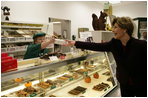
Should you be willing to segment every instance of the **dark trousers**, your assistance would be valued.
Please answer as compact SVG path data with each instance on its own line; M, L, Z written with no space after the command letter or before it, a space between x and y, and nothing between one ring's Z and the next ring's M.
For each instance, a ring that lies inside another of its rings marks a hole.
M120 83L121 95L123 97L147 97L147 85L143 86L136 86L127 84L125 85L126 84L122 85Z

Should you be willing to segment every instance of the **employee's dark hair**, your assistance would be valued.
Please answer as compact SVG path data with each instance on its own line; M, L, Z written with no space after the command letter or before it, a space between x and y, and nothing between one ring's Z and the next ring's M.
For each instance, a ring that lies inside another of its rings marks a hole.
M113 27L116 22L120 28L125 29L126 29L126 31L131 38L133 32L134 26L132 21L130 17L117 17L113 19L112 26L113 24Z

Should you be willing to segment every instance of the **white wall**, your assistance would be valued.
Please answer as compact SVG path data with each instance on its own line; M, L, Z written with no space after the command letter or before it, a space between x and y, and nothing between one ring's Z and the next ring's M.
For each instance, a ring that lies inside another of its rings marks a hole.
M134 3L127 4L120 6L114 6L113 9L113 15L120 16L118 17L123 16L128 16L132 18L141 17L147 17L147 1L140 2L136 1L132 2Z
M92 24L91 26L92 20L92 16L91 18L92 13L96 13L99 16L101 10L103 10L103 5L99 4L95 2L83 1L64 1L60 2L56 1L57 2L51 1L14 1L2 1L1 4L3 6L7 6L11 9L10 11L11 15L10 16L10 21L24 21L44 23L48 23L48 17L51 17L65 19L71 20L71 30L72 34L76 34L76 36L78 32L78 28L85 27L90 28L88 29L92 30Z
M92 28L92 16L91 18L92 13L96 13L99 17L100 13L99 13L102 9L103 11L103 6L101 3L92 1L60 1L62 2L54 1L1 1L1 5L3 6L7 6L11 9L10 12L11 13L10 17L10 21L22 21L33 22L44 23L48 23L48 17L51 17L65 19L71 20L71 30L72 34L76 34L76 36L78 32L78 28L84 27L89 29L90 31L94 30ZM117 16L123 16L138 17L147 16L147 6L146 1L143 3L134 3L129 5L119 6L114 6L113 9L113 14ZM3 19L2 13L1 15L2 19Z

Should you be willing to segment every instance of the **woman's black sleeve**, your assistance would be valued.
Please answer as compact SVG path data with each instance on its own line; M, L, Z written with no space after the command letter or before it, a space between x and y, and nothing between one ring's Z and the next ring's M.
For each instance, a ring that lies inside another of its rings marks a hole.
M87 49L87 50L100 51L105 51L110 52L111 50L111 41L102 43L86 42L78 41L77 40L75 44L76 48Z

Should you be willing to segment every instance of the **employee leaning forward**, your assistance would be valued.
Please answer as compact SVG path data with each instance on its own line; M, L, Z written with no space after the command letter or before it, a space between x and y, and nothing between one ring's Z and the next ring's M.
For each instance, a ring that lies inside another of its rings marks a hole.
M30 45L27 47L27 50L25 54L24 59L29 59L39 57L42 55L46 54L44 53L49 53L50 52L49 49L46 48L47 46L53 43L54 43L55 40L52 38L49 40L50 39L45 40L45 36L46 34L42 32L38 32L40 33L35 33L33 36L33 40L34 42Z
M68 44L65 44L65 46L69 46L74 45L78 48L91 50L98 51L105 51L112 52L113 55L115 59L117 65L116 74L118 80L120 84L121 94L124 97L131 97L135 96L140 97L146 97L147 95L147 42L143 40L139 40L132 37L134 26L131 19L128 17L118 17L113 20L113 28L112 30L115 35L114 34L114 38L108 42L102 43L93 43L89 42L73 41L67 40Z

